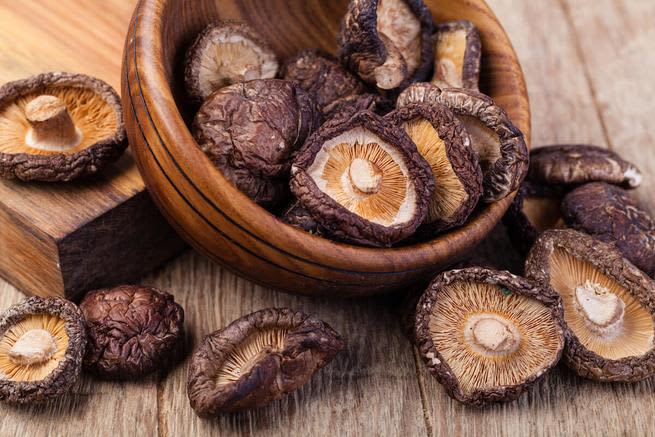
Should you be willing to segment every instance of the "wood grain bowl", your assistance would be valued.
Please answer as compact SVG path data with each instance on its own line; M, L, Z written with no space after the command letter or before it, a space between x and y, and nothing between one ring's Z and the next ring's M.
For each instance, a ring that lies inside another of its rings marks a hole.
M178 232L195 248L216 262L257 283L284 291L310 295L363 296L396 290L428 277L458 261L474 248L495 226L511 202L511 197L480 209L466 226L427 242L405 247L382 249L358 247L322 239L286 225L251 201L230 184L198 148L188 128L193 114L183 98L181 65L185 50L198 32L211 22L221 19L233 19L251 24L270 42L281 58L291 55L301 48L319 47L333 52L340 20L346 10L347 0L141 0L135 10L127 36L123 61L122 94L129 140L145 183L159 207ZM483 0L426 0L437 21L467 18L479 27L483 41L483 66L482 89L505 109L530 142L530 111L523 74L512 46L500 23Z

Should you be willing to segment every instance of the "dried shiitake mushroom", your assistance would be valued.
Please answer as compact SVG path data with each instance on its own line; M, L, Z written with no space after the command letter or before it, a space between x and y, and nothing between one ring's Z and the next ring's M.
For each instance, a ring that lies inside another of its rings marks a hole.
M503 218L504 223L512 242L523 255L527 254L539 235L546 230L566 227L561 210L561 204L564 193L560 186L542 185L526 181L522 185L512 204Z
M655 283L627 260L614 248L578 231L568 230L550 230L543 233L534 245L526 262L526 274L535 283L560 295L563 301L566 339L565 360L570 367L583 377L604 381L637 381L655 375L655 350L653 341L655 332Z
M215 91L226 86L255 79L270 79L275 77L279 68L278 61L275 54L266 42L261 39L253 29L244 24L229 22L222 22L209 25L204 31L199 34L195 41L187 51L185 65L185 83L188 94L193 101L199 104Z
M430 201L428 214L424 227L432 233L441 231L463 224L476 206L482 192L482 175L477 155L471 147L471 141L467 131L451 111L441 105L413 104L392 112L388 116L396 125L402 127L418 148L419 152L430 166L435 182L435 189Z
M292 154L302 145L307 137L318 125L318 112L309 94L300 88L297 83L274 79L266 79L237 84L223 88L213 94L204 102L195 118L193 127L194 135L199 145L219 170L239 189L262 206L272 206L284 200L288 190L287 183Z
M301 88L308 92L314 99L319 109L324 113L330 112L331 106L335 101L365 93L364 83L342 67L338 60L331 55L316 49L310 49L301 52L284 63L281 73L282 79L298 82Z
M430 71L433 57L433 46L431 40L433 25L431 13L422 0L351 0L338 37L339 55L342 61L364 81L382 90L393 90L413 82L425 80Z
M478 91L481 59L481 42L478 30L470 21L460 20L441 24L436 27L433 37L435 48L434 75L431 82L441 88L466 88Z
M434 190L434 181L429 165L420 155L409 137L382 118L370 112L362 112L341 123L327 123L310 137L295 159L292 169L291 189L301 204L319 224L328 236L337 239L370 246L389 246L411 235L426 218L429 200Z
M393 109L393 103L385 97L378 94L365 93L341 98L324 108L324 123L333 122L339 123L362 111L370 111L380 115L385 115Z
M629 192L619 187L603 183L597 182L584 185L573 190L565 196L561 206L564 219L567 225L572 228L589 234L602 241L612 244L618 248L626 258L650 276L655 276L655 222L649 214L630 196Z
M64 299L31 297L5 311L0 320L0 399L13 403L35 403L55 398L67 392L79 377L87 341L84 321L80 310L72 303Z
M42 74L26 79L8 83L0 88L0 176L6 178L16 178L27 181L59 182L72 180L93 174L119 158L127 147L126 135L123 122L120 98L114 90L104 82L86 75L56 72Z
M537 183L553 185L577 185L592 182L604 182L622 186L626 188L636 188L642 183L642 175L639 169L633 164L624 160L617 154L605 148L591 145L556 145L533 149L530 154L530 166L527 179Z
M98 290L88 293L79 305L87 322L88 345L84 361L84 369L100 377L115 380L136 379L158 370L165 370L177 360L183 339L184 312L170 294L150 287L126 285L108 289Z
M416 334L419 349L430 371L445 388L450 396L461 402L478 406L493 402L514 400L549 371L559 361L564 344L562 323L562 305L558 296L508 272L472 267L442 273L430 285L417 305Z
M200 417L214 417L221 413L260 407L280 398L304 385L316 371L332 360L345 346L341 336L326 323L305 314L288 309L265 309L240 318L225 328L207 335L194 353L189 366L187 392L192 407Z
M297 227L307 232L318 235L321 233L319 226L315 219L311 215L311 214L296 201L289 206L281 216L282 221Z
M518 189L528 170L529 159L527 147L522 133L513 125L505 111L496 105L490 97L472 90L460 89L446 89L439 91L438 87L428 84L416 84L407 88L398 98L397 107L403 107L413 103L436 103L444 105L453 111L464 125L471 136L473 149L478 153L483 173L484 190L482 200L488 202L500 200Z

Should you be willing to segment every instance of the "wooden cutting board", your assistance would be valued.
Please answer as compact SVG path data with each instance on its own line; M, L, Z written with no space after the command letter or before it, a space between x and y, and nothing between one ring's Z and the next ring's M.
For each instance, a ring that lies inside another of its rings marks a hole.
M184 245L158 212L146 191L133 159L128 153L117 163L96 177L80 182L61 184L28 183L0 180L0 275L27 294L46 295L63 295L73 298L90 289L117 283L133 281L181 251ZM46 71L66 71L84 73L103 79L116 89L120 89L121 50L128 21L134 6L134 1L115 2L111 9L103 7L100 2L60 0L54 2L14 1L0 2L0 84Z

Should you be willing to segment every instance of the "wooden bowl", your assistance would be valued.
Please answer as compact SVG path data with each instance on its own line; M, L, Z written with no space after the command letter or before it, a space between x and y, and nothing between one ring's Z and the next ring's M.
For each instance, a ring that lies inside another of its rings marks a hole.
M161 210L179 233L195 248L216 262L253 281L283 291L312 295L363 296L399 289L429 277L458 261L474 248L495 226L511 202L511 197L481 209L465 226L425 243L389 249L368 248L337 243L311 235L283 223L247 198L228 182L197 146L188 128L193 115L185 102L182 65L185 50L196 35L211 21L231 19L249 23L269 41L280 57L286 57L303 48L317 47L332 51L336 49L335 37L348 0L141 0L136 8L127 36L123 63L122 94L129 140L147 187ZM426 0L437 20L469 19L479 27L483 42L483 68L482 89L506 109L517 126L530 138L529 104L523 74L510 41L494 14L483 0Z

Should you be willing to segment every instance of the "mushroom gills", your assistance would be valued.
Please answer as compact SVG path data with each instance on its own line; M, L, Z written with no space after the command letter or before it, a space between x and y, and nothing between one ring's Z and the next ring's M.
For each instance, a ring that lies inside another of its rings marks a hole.
M493 166L501 156L500 139L497 133L496 133L483 124L478 118L468 115L458 114L458 117L465 126L471 137L473 149L478 153L483 173L487 173L489 169Z
M404 0L379 0L377 8L377 27L378 33L384 35L394 45L396 50L401 54L406 64L409 75L411 77L418 67L421 61L421 23Z

